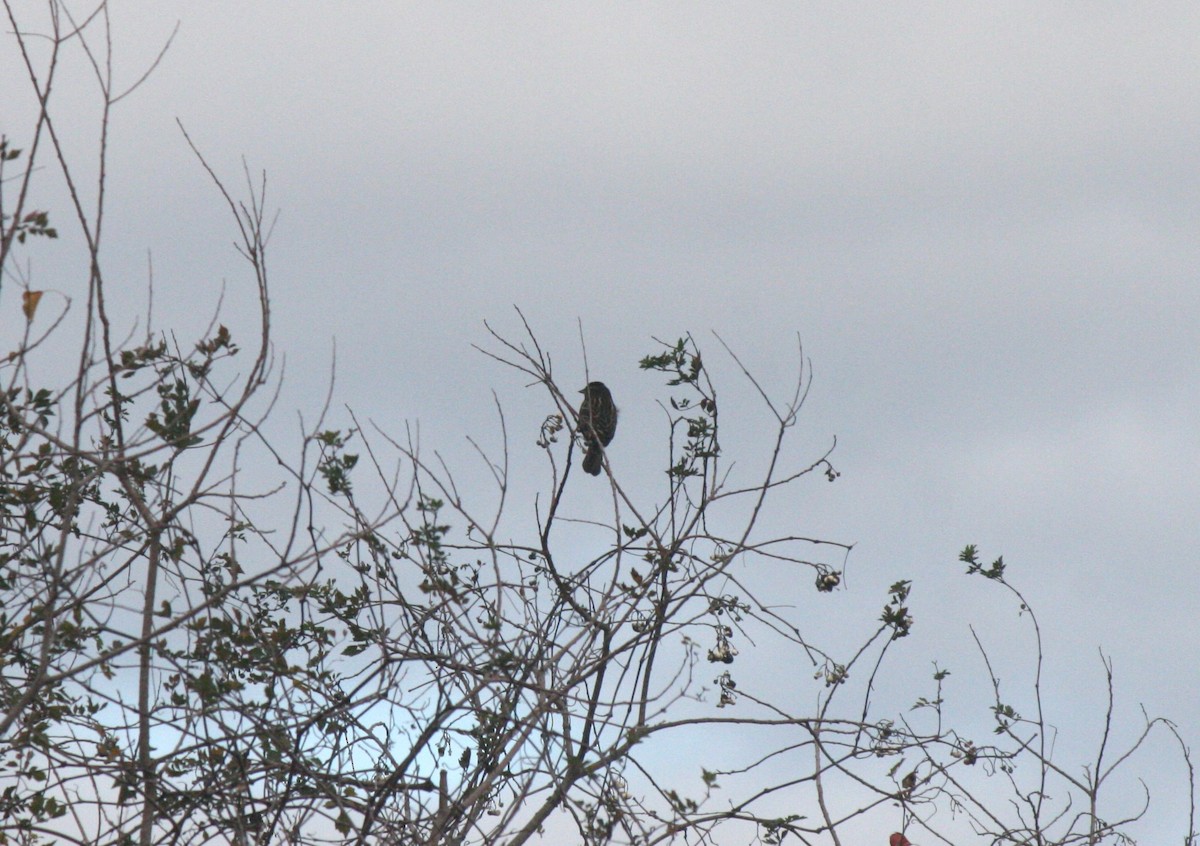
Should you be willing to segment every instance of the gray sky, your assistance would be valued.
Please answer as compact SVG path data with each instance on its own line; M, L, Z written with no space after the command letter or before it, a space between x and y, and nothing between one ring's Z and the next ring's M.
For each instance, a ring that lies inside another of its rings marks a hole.
M719 361L709 330L717 330L768 383L786 392L798 332L817 375L799 439L813 449L837 435L837 484L813 483L793 495L797 531L854 543L845 608L877 615L883 585L912 577L917 625L905 658L923 674L930 658L957 653L953 668L978 679L978 658L957 650L974 620L999 643L1017 624L1015 607L985 608L996 594L958 575L957 550L975 541L989 558L1001 553L1042 620L1061 723L1077 713L1072 694L1100 691L1099 647L1114 658L1119 707L1175 717L1193 744L1199 739L1195 569L1200 541L1200 286L1200 75L1195 61L1200 9L1194 2L1135 4L610 4L426 5L281 2L113 3L118 74L133 80L180 20L177 40L150 81L115 113L108 256L143 290L146 249L153 249L160 322L184 319L238 274L227 216L173 124L178 116L217 170L236 181L241 156L270 176L269 202L282 210L271 249L278 347L288 358L290 408L318 406L336 338L339 399L379 421L421 420L432 446L448 451L492 425L490 387L511 407L535 401L519 380L469 349L486 340L481 320L516 333L512 303L522 306L567 382L583 382L576 318L582 319L592 371L613 386L624 416L610 458L632 484L654 459L661 415L652 404L658 385L635 366L658 338L693 331Z

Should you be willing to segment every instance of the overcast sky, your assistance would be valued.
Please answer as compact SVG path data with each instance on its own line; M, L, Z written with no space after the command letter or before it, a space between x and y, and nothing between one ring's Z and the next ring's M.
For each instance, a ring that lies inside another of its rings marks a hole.
M113 2L117 76L136 79L179 21L175 42L146 86L120 105L113 120L109 257L142 291L147 249L153 250L159 320L185 319L239 273L228 216L178 133L178 117L216 169L236 183L242 157L270 178L269 203L281 210L271 247L277 350L287 355L289 407L319 406L336 339L339 399L378 421L420 420L432 446L451 451L492 425L490 388L509 406L542 399L469 346L487 341L482 321L515 333L514 303L523 309L567 384L584 383L577 320L582 321L592 373L614 388L623 423L609 456L633 486L658 454L658 384L635 367L652 342L690 331L719 358L709 330L716 330L769 385L786 394L798 333L816 374L799 441L816 449L837 435L839 481L794 491L795 531L858 544L849 561L849 587L877 615L883 585L911 577L917 627L906 649L918 670L966 639L973 619L998 641L1019 625L1015 608L982 609L996 594L960 576L955 555L968 542L1005 557L1012 577L1041 615L1055 697L1102 689L1098 648L1114 658L1119 708L1177 718L1191 743L1200 742L1196 568L1200 537L1200 64L1200 3L796 4L330 4ZM0 106L11 115L30 106L6 80ZM81 83L66 96L95 101Z

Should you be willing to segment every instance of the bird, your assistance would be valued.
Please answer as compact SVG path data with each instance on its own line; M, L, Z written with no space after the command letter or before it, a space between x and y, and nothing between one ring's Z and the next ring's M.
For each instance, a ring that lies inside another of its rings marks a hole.
M586 450L582 466L586 473L597 477L601 471L603 450L613 439L617 427L618 410L613 401L610 390L603 382L591 381L580 391L584 396L578 414L578 429L586 446Z
M889 842L890 846L913 846L903 833L895 832L890 835Z

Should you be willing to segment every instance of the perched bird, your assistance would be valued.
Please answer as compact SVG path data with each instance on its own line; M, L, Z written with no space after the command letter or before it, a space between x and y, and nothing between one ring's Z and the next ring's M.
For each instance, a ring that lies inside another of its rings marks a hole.
M890 846L913 846L903 833L896 832L890 835L889 842Z
M592 475L599 475L601 471L603 450L613 439L617 427L618 410L613 401L611 393L604 383L594 380L579 392L585 394L579 410L578 429L587 447L582 466L585 472Z

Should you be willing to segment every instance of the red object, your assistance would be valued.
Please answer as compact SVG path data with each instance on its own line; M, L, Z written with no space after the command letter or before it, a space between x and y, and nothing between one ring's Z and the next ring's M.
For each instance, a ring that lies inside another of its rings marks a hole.
M889 846L913 846L903 833L896 832L889 837Z

